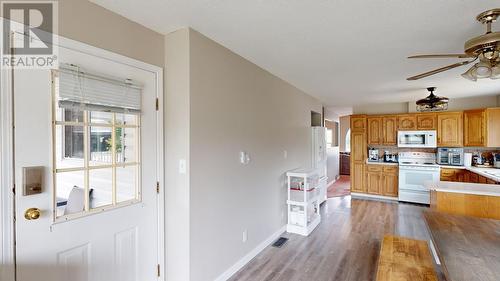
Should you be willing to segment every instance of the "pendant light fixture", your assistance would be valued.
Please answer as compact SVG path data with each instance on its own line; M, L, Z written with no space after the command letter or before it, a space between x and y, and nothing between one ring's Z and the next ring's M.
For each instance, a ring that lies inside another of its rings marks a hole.
M426 98L418 100L416 103L416 107L417 111L423 112L430 111L441 111L446 110L448 109L448 105L449 99L445 97L441 97L437 96L432 93L438 88L434 87L428 87L427 90L431 93Z

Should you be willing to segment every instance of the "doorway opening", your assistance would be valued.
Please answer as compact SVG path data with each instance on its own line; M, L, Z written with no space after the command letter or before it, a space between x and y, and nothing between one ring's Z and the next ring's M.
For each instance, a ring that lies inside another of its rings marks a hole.
M327 194L328 198L344 196L350 195L350 116L339 116L339 126L338 130L339 134L338 140L339 138L339 175L338 179L330 184L327 189Z

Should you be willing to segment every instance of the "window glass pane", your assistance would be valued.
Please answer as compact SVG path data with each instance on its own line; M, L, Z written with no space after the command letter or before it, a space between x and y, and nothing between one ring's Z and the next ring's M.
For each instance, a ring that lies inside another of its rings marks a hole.
M84 153L84 132L83 126L75 126L55 125L55 141L56 169L67 168L84 167L84 161L83 157Z
M103 169L91 169L89 172L89 179L90 201L90 208L97 208L103 206L112 204L112 168L105 168Z
M101 112L93 111L89 113L90 118L89 116L90 123L95 124L112 125L112 118L113 114L108 112Z
M62 172L56 174L56 209L57 217L74 213L84 212L84 171L75 171L73 172Z
M120 113L116 113L116 115L115 124L120 125L137 125L137 115Z
M137 128L122 128L118 127L120 128L116 128L116 151L117 163L124 163L137 162L136 150L137 148L136 140L137 132Z
M90 127L89 154L89 165L93 166L104 165L108 165L112 164L112 127L99 127Z
M134 165L133 166L117 167L116 172L117 189L116 187L117 195L117 202L121 202L134 199L136 198L136 188L138 185L137 180L138 176L138 166Z
M77 108L59 108L59 107L56 101L56 121L75 122L83 123L84 121L84 112L81 110Z

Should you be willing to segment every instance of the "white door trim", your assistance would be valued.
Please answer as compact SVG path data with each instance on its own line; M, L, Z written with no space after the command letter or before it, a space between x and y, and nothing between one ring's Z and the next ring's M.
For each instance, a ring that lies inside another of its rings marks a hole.
M14 186L13 165L13 132L12 128L13 122L12 107L13 109L11 90L10 86L11 70L2 69L0 75L0 116L1 120L0 125L0 194L0 234L1 238L0 247L0 280L10 281L14 281L15 275L15 262L14 243L15 245L14 219L15 215L14 210L14 197L13 190Z
M1 118L1 125L0 145L1 157L0 161L1 183L2 187L10 187L0 189L0 222L2 241L0 245L0 256L1 260L0 273L0 279L7 281L14 281L14 265L15 257L14 244L15 246L14 223L15 216L14 209L14 197L11 191L13 186L13 175L12 156L13 150L12 111L13 105L11 99L11 94L10 83L3 83L8 81L11 72L7 70L2 70L1 75L1 94L0 98ZM157 256L160 267L160 276L157 280L165 280L165 219L164 215L165 205L164 160L164 126L163 118L164 114L163 105L163 68L137 60L102 49L80 42L60 36L58 36L59 46L108 60L134 67L146 71L150 72L155 75L156 85L156 95L159 105L157 113L157 155L159 155L157 162L157 180L160 188L157 201L158 217L158 249ZM2 268L6 269L5 274ZM154 104L149 105L154 107Z

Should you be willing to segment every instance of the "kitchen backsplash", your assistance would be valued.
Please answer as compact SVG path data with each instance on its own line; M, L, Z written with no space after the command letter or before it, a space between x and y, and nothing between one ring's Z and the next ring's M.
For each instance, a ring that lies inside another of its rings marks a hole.
M378 149L380 157L384 156L384 151L387 151L392 154L396 154L399 152L405 152L409 151L422 152L435 153L437 152L437 148L401 148L393 146L374 146L369 145L367 149L373 148ZM478 152L484 155L491 155L491 153L500 153L500 148L494 148L474 147L464 147L464 153L478 153Z

